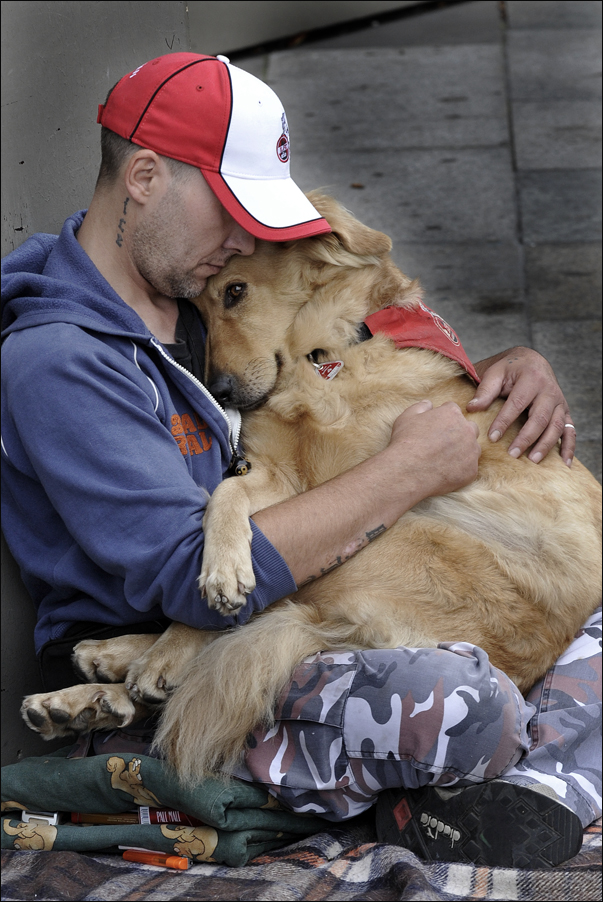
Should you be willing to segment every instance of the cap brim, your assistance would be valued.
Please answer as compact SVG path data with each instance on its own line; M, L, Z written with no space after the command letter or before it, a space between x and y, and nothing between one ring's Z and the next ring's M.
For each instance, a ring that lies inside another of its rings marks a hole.
M331 228L328 223L318 212L291 178L277 179L241 179L202 169L202 173L215 194L237 223L256 238L272 241L296 240L330 232Z

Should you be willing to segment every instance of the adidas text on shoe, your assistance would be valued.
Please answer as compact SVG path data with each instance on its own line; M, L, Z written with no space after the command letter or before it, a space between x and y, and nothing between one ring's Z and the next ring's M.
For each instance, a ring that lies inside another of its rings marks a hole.
M522 868L551 868L577 855L582 843L583 829L578 816L561 802L526 786L494 780L451 793L440 792L432 786L414 790L386 790L379 795L376 810L377 835L380 842L404 846L425 860L470 863L486 866Z

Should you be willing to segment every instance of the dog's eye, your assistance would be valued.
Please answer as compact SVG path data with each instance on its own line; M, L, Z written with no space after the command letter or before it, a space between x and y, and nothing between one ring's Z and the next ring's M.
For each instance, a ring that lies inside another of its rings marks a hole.
M224 295L224 307L228 309L236 305L241 300L245 293L246 287L246 283L231 283L226 287Z

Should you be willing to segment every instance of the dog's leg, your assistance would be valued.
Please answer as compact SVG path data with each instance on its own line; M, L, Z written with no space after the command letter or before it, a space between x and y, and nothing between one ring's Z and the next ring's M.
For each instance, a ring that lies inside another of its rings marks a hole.
M134 661L148 651L159 638L161 634L142 634L140 635L128 635L102 640L89 639L81 641L75 646L72 658L73 667L89 682L124 682L129 669Z
M76 733L119 728L147 715L154 709L165 702L168 693L179 684L188 665L201 650L215 638L215 634L202 631L175 622L162 634L125 636L107 640L84 640L75 647L74 663L89 679L100 678L111 682L105 683L92 683L26 697L20 710L27 725L46 739L58 738Z
M255 587L255 577L252 566L251 549L252 532L249 522L250 504L243 482L247 477L229 479L220 484L211 497L204 518L204 528L205 540L202 569L199 579L199 587L208 600L209 607L216 609L225 616L241 608L246 602L246 597Z
M257 511L291 496L294 492L285 483L283 474L273 473L254 461L254 469L249 475L227 479L217 487L209 501L204 520L205 543L202 569L199 579L199 587L208 600L208 605L226 616L245 605L247 596L256 586L252 563L251 552L252 533L248 518Z
M21 713L26 724L46 740L68 736L74 733L82 733L94 730L107 730L123 727L149 713L149 708L131 700L124 682L116 684L85 684L71 687L54 692L36 694L25 698L21 708Z
M174 622L170 626L149 649L133 662L129 668L124 681L134 703L141 702L151 706L162 705L170 692L180 684L190 663L218 634L189 627L181 623Z
M190 661L213 637L211 633L206 633L179 623L172 623L163 634L130 635L104 640L84 640L75 647L73 658L74 667L81 672L88 681L125 682L134 701L144 702L149 705L159 705L165 701L166 693L179 684L182 674Z
M149 708L137 700L131 699L124 681L132 661L150 648L159 639L158 635L133 635L104 640L84 640L75 646L72 660L74 667L89 683L85 685L78 685L47 693L38 693L25 698L21 708L21 713L26 724L45 739L52 739L95 730L104 730L122 727L149 713Z

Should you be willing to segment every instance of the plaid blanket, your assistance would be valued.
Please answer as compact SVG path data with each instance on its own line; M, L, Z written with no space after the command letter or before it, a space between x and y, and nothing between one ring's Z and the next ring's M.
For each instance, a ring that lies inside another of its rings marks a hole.
M601 899L601 820L586 830L581 852L567 864L549 871L525 871L481 868L455 864L426 864L404 849L375 843L374 823L369 813L339 828L330 828L281 849L258 856L243 867L235 869L218 864L199 863L184 872L126 862L116 855L67 852L3 851L2 856L3 879L2 899L11 902L18 900L166 900L504 900L546 900L566 902Z

